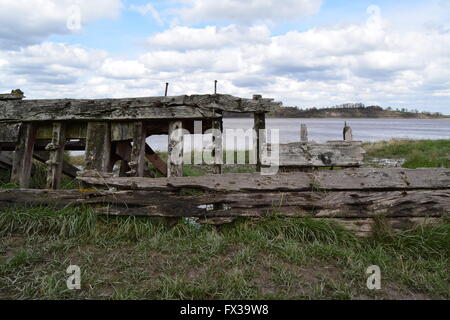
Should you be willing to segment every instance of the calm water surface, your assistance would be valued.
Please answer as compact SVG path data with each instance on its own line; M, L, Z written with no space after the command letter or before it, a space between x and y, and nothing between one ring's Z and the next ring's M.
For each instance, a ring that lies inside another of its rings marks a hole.
M389 140L394 138L409 139L450 139L450 119L340 119L266 119L266 127L269 129L280 129L280 143L286 143L300 141L300 126L303 122L308 128L309 141L324 142L331 140L342 140L342 131L344 124L344 120L352 128L354 140L371 141ZM224 129L247 129L253 127L253 119L224 119ZM163 151L167 151L167 136L153 136L147 140L155 150Z

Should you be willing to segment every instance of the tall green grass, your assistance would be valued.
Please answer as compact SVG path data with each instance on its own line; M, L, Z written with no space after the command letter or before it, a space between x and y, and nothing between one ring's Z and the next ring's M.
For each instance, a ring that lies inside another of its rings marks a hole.
M363 144L364 149L367 151L366 158L377 158L406 159L402 167L409 168L432 167L441 167L450 168L450 140L395 140L370 143Z

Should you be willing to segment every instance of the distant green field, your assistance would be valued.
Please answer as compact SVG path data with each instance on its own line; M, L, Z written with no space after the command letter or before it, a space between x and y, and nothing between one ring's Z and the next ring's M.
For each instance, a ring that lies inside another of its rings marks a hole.
M371 143L365 143L363 146L366 151L366 158L377 158L406 159L402 167L409 168L432 167L441 167L450 168L450 139L448 140L394 140Z

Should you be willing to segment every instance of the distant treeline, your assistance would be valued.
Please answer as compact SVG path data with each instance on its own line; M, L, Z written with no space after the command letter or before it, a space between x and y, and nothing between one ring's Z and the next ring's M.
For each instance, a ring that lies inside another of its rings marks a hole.
M316 108L314 107L301 109L293 106L279 107L267 115L268 117L277 118L425 118L437 118L450 117L438 112L433 113L424 111L421 112L416 109L412 110L408 110L407 108L396 108L388 107L384 109L379 106L366 106L361 103L349 103L326 108ZM251 117L251 114L239 114L225 113L224 116L230 118L242 118Z

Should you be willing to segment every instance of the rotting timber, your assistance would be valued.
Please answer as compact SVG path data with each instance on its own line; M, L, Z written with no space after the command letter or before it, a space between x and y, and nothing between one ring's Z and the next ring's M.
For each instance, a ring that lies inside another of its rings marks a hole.
M139 98L82 100L76 99L36 100L23 100L23 94L0 95L0 167L11 168L11 180L21 186L21 190L0 190L0 206L33 205L49 205L59 207L84 204L91 205L98 214L131 215L155 217L193 217L211 222L214 218L257 217L272 215L335 219L356 231L364 233L370 231L375 217L384 217L393 229L441 219L450 213L450 169L370 169L358 168L362 163L364 151L360 141L353 141L351 128L345 125L342 140L319 144L308 141L307 127L303 124L300 130L300 141L279 146L279 165L281 173L271 176L258 174L222 174L222 139L214 141L215 154L212 175L200 177L183 177L182 157L183 151L176 147L182 144L183 136L172 134L180 128L194 134L194 121L201 121L203 131L213 128L223 131L222 112L254 113L255 142L257 170L275 164L262 150L273 151L274 146L266 142L265 127L265 114L281 104L257 95L247 99L222 94ZM33 169L32 158L47 164L47 190L27 190ZM168 134L168 162L164 162L145 141L150 135ZM85 150L85 163L82 171L64 161L63 152ZM59 190L62 173L77 178L88 190ZM146 161L151 163L167 178L145 178ZM344 170L310 170L319 167L350 167ZM120 164L119 177L111 173L116 162Z
M171 134L177 130L182 129L194 134L194 121L201 121L203 130L213 128L222 130L222 112L251 113L255 114L255 128L257 132L264 127L265 113L282 104L256 94L251 100L223 94L190 95L115 99L65 99L43 100L24 100L23 95L5 94L0 96L0 149L3 153L14 151L13 156L5 155L5 164L11 163L11 181L25 188L29 185L33 157L39 160L44 160L48 167L48 189L59 189L62 173L66 173L69 166L62 157L64 151L84 150L86 155L85 162L85 169L101 172L112 172L115 163L119 161L121 176L131 176L140 177L144 176L145 161L149 161L163 174L169 176L182 176L182 165L179 160L183 151L172 147L181 143L183 138ZM164 163L145 141L150 135L168 134L168 164ZM216 173L221 173L220 162L214 164ZM218 155L222 146L217 145Z

